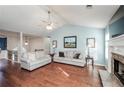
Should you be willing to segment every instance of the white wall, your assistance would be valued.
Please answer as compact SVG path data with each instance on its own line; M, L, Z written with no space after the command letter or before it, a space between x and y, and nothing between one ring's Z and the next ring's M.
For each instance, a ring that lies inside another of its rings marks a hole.
M28 35L23 34L23 47L25 47L28 52L34 51L36 49L44 49L48 54L49 51L49 47L50 49L49 45L50 41L49 38L45 37L34 36ZM13 50L15 48L19 46L20 40L20 33L7 31L1 30L0 29L0 34L3 35L5 35L7 38L7 50ZM25 44L26 39L28 41L28 45L26 47Z
M34 51L36 49L44 49L48 54L49 50L49 45L50 41L49 38L45 37L32 37L31 39L30 37L29 43L30 47L30 51Z
M86 54L86 39L89 38L94 37L96 40L96 46L95 48L90 50L91 52L91 56L95 56L96 58L95 62L96 64L100 64L104 65L105 63L105 34L103 29L90 28L86 27L78 26L70 25L66 25L62 27L55 31L54 31L50 34L51 40L51 41L53 40L57 40L57 47L56 51L74 50L76 50L82 52L85 56ZM77 36L77 48L72 49L70 48L64 48L63 45L64 47L63 41L64 43L63 38L66 36Z
M43 49L44 47L43 43L43 39L41 38L34 37L30 39L30 51L34 51L36 49Z
M13 32L11 32L0 30L0 34L3 35L5 35L7 38L7 48L8 50L12 50L13 49L19 45L19 33Z

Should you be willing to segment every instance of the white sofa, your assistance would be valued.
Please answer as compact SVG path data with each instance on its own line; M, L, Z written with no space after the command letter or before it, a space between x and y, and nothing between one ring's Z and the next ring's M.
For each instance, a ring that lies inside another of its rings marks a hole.
M59 53L56 53L53 59L55 63L56 62L63 63L77 66L84 67L86 65L85 58L80 52L76 51L64 51L64 56L66 57L59 57ZM76 53L80 53L79 59L77 59L73 58Z
M24 53L21 58L21 68L23 68L27 70L31 71L45 65L51 63L51 57L50 56L45 54L41 52L33 52L31 53L24 54L26 53Z

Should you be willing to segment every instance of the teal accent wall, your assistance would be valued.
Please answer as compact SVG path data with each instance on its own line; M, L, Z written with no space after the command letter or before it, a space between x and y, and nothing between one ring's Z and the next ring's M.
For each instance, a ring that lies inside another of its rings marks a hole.
M91 28L87 27L80 26L74 25L64 25L64 26L54 31L50 34L51 40L51 41L53 40L57 40L57 47L56 51L58 51L75 50L80 51L85 57L87 48L86 45L86 39L88 38L92 38L93 36L96 40L96 46L97 47L90 49L90 54L91 56L95 56L95 64L105 65L105 33L104 29ZM64 48L63 45L64 47L63 42L63 38L66 36L77 36L77 48Z
M109 33L111 39L112 35L120 34L124 34L124 17L121 18L110 25L109 26Z

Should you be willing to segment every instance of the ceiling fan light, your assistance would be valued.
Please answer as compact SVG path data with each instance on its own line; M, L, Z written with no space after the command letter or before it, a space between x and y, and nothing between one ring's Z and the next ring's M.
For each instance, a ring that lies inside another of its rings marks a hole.
M26 47L28 44L27 40L25 43Z
M46 28L48 30L52 30L53 29L51 25L47 25Z

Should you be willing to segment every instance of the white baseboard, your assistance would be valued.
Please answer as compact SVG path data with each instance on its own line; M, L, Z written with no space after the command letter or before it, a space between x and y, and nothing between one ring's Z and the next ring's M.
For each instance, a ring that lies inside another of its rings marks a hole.
M104 66L106 69L105 65L96 63L94 63L94 65L99 66ZM93 63L89 63L87 64L91 64Z
M108 70L108 68L105 64L105 69Z
M104 66L105 68L105 65L101 64L95 64L93 65L100 66Z

